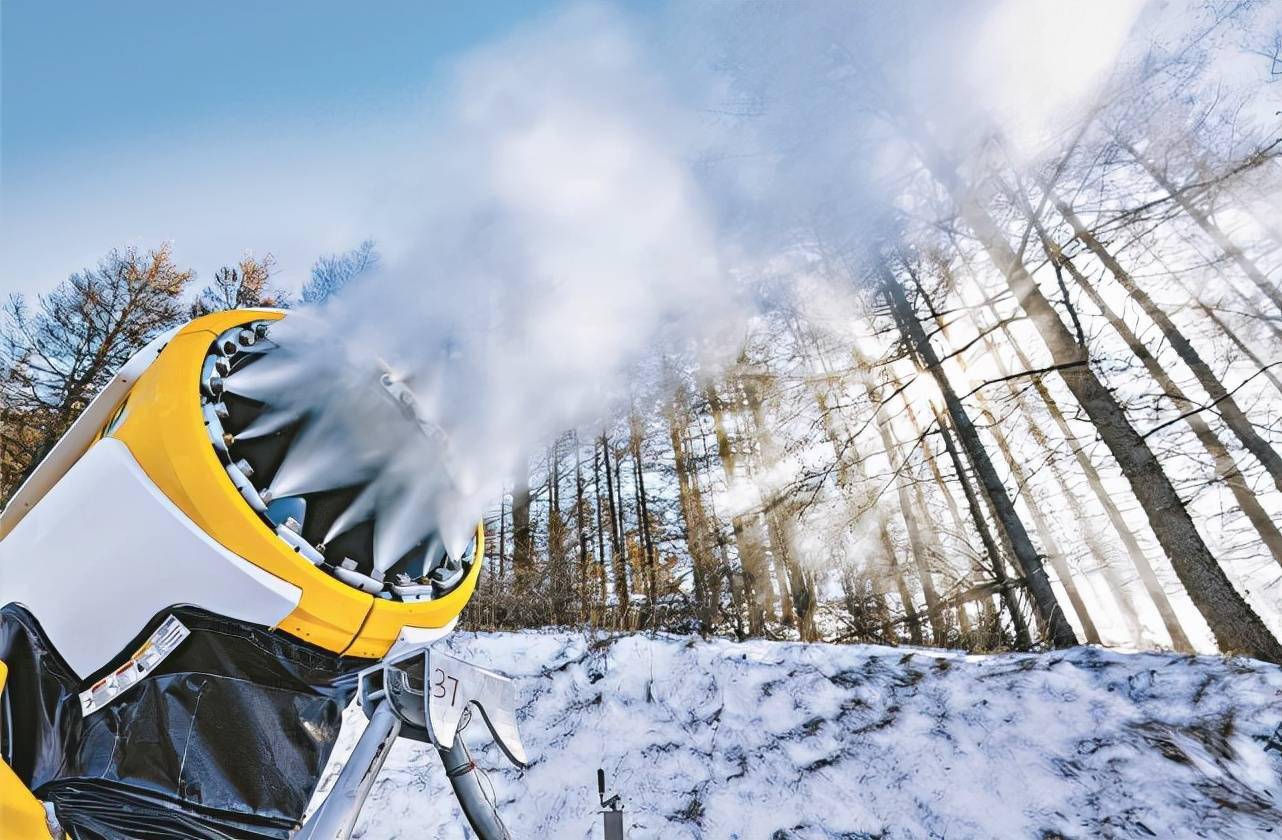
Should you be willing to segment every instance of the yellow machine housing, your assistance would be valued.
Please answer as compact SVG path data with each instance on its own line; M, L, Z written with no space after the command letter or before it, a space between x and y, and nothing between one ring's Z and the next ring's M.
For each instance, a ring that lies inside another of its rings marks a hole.
M323 572L290 548L244 503L208 442L201 414L197 383L202 363L214 338L230 328L261 320L276 320L286 316L276 310L235 310L202 316L180 329L126 397L124 420L109 435L123 441L153 482L203 530L229 550L303 591L298 608L278 625L281 630L330 650L352 656L379 658L387 652L403 628L442 628L455 620L471 596L481 565L475 561L463 582L451 593L429 602L405 603L378 598L349 586ZM483 528L478 524L476 557L483 557Z
M196 526L225 549L302 592L297 607L275 626L295 637L334 652L354 657L377 658L385 655L403 631L447 628L454 622L473 593L484 553L482 526L477 526L474 562L456 589L434 600L403 602L377 597L346 584L311 563L284 541L245 503L211 447L202 416L199 382L202 364L213 341L227 330L255 322L280 320L288 315L280 310L246 309L218 312L197 318L174 333L153 360L112 406L98 406L95 416L113 418L105 437L121 441L149 479ZM19 493L0 526L1 540L39 500L39 494ZM107 422L99 420L99 428L72 453L63 444L76 442L72 431L57 450L65 468L103 437ZM37 475L43 488L52 487L60 476Z
M341 711L355 689L343 676L384 657L398 644L424 645L449 631L473 593L485 552L480 524L468 559L450 567L449 583L428 587L426 574L416 586L427 594L394 595L366 576L369 592L348 584L316 550L309 559L247 501L213 444L202 397L202 372L219 337L239 327L290 317L280 310L250 309L207 314L155 340L121 369L0 512L0 620L10 622L10 655L0 646L0 724L39 731L38 741L20 743L18 756L0 756L0 837L48 839L54 813L90 821L115 812L112 796L137 808L134 819L163 834L184 809L212 826L239 826L244 804L226 798L220 785L248 760L262 799L253 815L276 826L296 824L337 736ZM251 701L237 661L218 655L200 661L210 642L184 646L179 636L169 667L152 674L139 664L166 617L184 632L252 649L260 674L291 673L289 689L268 685ZM244 734L255 747L233 744L236 716L248 708L260 709L265 722L299 714L299 724L273 733L271 725ZM81 737L109 746L116 725L157 730L107 751L85 750ZM200 738L205 757L169 769L166 758ZM239 699L224 707L194 701L214 690ZM263 780L287 765L305 768L271 784ZM209 775L205 783L187 784L194 766ZM82 721L69 729L57 722L70 713ZM106 682L113 692L101 702L93 695Z

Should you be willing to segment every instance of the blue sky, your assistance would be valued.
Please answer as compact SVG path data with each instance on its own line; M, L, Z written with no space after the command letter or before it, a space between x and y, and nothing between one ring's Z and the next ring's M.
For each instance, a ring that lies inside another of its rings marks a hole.
M171 239L178 259L208 277L220 262L235 260L243 250L275 252L285 283L298 283L316 253L347 247L365 236L357 208L346 206L353 182L376 170L389 142L389 127L427 112L450 59L527 22L554 4L540 0L488 0L484 2L228 2L193 4L144 0L75 3L5 0L0 10L0 291L43 291L115 246L134 244L146 248Z

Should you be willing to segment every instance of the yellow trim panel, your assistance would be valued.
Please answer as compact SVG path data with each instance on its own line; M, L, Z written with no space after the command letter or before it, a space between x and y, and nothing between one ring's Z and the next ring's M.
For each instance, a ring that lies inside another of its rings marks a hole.
M0 759L0 836L8 840L52 840L49 832L43 805L27 788L8 764ZM0 693L7 680L7 665L0 660Z
M474 561L466 576L453 591L442 597L428 601L400 602L375 597L371 611L357 637L344 653L351 656L381 658L395 642L403 627L430 628L444 627L458 616L473 594L484 557L484 527L478 523Z

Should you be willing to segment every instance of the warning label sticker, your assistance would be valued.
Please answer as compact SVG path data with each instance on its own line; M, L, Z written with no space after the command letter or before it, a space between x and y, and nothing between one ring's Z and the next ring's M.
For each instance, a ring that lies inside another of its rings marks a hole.
M143 644L125 663L80 694L83 714L87 716L103 707L120 694L143 679L189 635L190 631L175 616L168 616Z

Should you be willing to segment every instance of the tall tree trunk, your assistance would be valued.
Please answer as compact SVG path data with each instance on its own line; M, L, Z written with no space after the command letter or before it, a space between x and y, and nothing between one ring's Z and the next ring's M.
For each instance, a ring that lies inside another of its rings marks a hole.
M986 210L962 184L954 168L939 155L926 152L926 162L937 180L950 192L961 213L1043 339L1068 388L1091 420L1125 475L1148 518L1154 532L1193 601L1205 617L1222 650L1239 652L1271 662L1282 662L1282 646L1234 587L1199 535L1189 513L1146 441L1134 430L1112 392L1104 386L1089 365L1085 355Z
M1018 569L1018 564L1009 537L1001 526L990 499L986 493L978 492L977 497L988 522L994 523L994 534L1002 553L1003 563L1002 567L1009 576L1013 573L1012 582L1021 587L1026 587L1025 579ZM1044 639L1047 635L1047 626L1041 612L1032 604L1031 614L1038 639ZM974 477L975 486L982 490L982 485L978 480L975 464L971 461L967 452L962 447L960 454L965 460L969 475ZM1020 590L1012 587L1012 592L1018 595Z
M825 437L833 449L838 492L848 513L849 525L853 527L870 512L856 502L851 488L852 472L861 483L866 479L860 459L850 457L847 453L854 448L850 429L839 413L836 405L830 405L829 395L834 393L834 386L843 379L835 374L821 345L814 332L800 324L796 318L789 318L788 322L800 353L810 370L812 360L817 363L826 385L813 384L811 390ZM862 582L866 577L872 585L874 601L883 626L882 637L888 640L892 638L885 597L884 572L876 574L858 574L847 557L841 571L842 586L847 592L847 605L863 610L866 603ZM857 604L850 599L849 590L857 586L860 596ZM851 615L857 622L864 616ZM813 352L806 350L807 342Z
M739 555L743 578L743 588L748 614L749 634L759 637L765 630L766 594L770 582L764 579L764 554L757 532L756 523L752 522L742 512L731 515L732 530ZM726 428L723 403L714 384L709 383L704 391L713 417L719 457L728 488L736 487L738 480L736 459Z
M1043 622L1050 644L1059 647L1076 645L1077 640L1059 605L1043 566L1042 561L989 457L968 413L944 372L941 364L900 284L884 263L880 268L883 291L908 346L922 368L930 373L942 394L954 427L1000 524L1008 539L1022 571L1036 610Z
M941 574L941 569L947 568L948 557L944 550L938 530L931 521L931 513L923 487L922 482L913 480L913 502L915 514L920 516L919 523L919 530L925 542L926 569L934 576ZM935 635L935 644L941 647L948 646L948 629L950 623L948 619L949 601L945 596L940 595L936 587L937 617L932 616L932 631ZM964 612L964 605L957 605L958 612ZM945 579L945 592L949 587Z
M1169 179L1162 171L1128 142L1118 136L1117 141L1151 177L1212 240L1221 251L1231 259L1282 315L1282 292L1238 246L1203 212L1191 202Z
M560 437L548 448L548 490L550 510L560 513L560 497L559 493L560 483Z
M709 594L708 577L712 564L708 555L709 549L706 518L700 493L684 440L684 391L680 389L666 405L670 444L673 451L679 503L684 525L684 537L691 560L691 572L695 601L695 611L698 616L701 634L708 635L713 625L712 600Z
M880 537L890 576L894 579L904 613L910 641L913 645L922 646L924 642L919 618L912 600L912 596L897 560L896 550L887 524L883 519L880 525Z
M607 434L603 431L601 439L604 472L606 479L610 532L612 547L611 563L614 580L614 591L616 603L616 619L619 626L624 626L630 603L628 580L627 559L622 542L619 511L615 504L614 483L611 473L609 440Z
M922 447L924 459L939 492L946 502L955 539L962 539L966 529L962 515L943 475L933 451L923 438ZM956 607L959 623L964 634L971 633L970 621L965 600L957 600ZM905 411L914 435L919 437L923 436L923 431L910 404L905 400ZM969 581L963 576L962 585L969 583L973 586L984 574L983 566L976 559L972 561ZM937 528L931 528L934 550L942 557L946 556ZM928 510L924 492L918 484L917 489L918 506L923 511ZM990 562L995 563L1001 562L1001 558L990 558Z
M646 579L646 593L649 617L652 626L657 626L658 615L657 568L644 476L641 447L641 435L639 423L634 411L631 417L630 443L634 470L634 491L636 495L636 503Z
M1014 480L1016 487L1020 488L1038 537L1068 599L1088 643L1100 644L1100 636L1077 586L1066 557L1046 520L1036 496L1035 488L1012 448L988 400L982 392L975 396L981 412L989 425L990 432ZM931 306L931 315L945 341L950 342L949 322ZM947 291L957 294L950 272L945 269L942 273ZM954 360L963 371L968 367L963 356L959 354ZM925 295L925 291L914 275L915 284L920 294ZM988 336L982 335L987 342Z
M501 500L500 515L499 520L500 524L498 546L498 570L497 581L503 581L506 576L506 536L507 516L508 510L505 493Z
M776 487L769 487L764 503L768 532L770 536L784 615L784 623L795 623L802 641L814 641L819 639L814 617L817 603L813 577L799 563L796 548L795 527L797 512L783 492ZM743 381L744 394L751 416L751 429L767 473L781 461L781 452L765 420L763 400L758 385L746 377Z
M898 637L894 629L888 602L885 570L880 570L875 574L871 573L860 576L860 580L865 580L872 593L875 613L881 629L880 640L881 644L898 645Z
M528 472L528 465L523 459L516 475L513 491L512 515L513 531L513 567L515 590L519 597L527 595L534 576L530 520L530 492ZM523 603L520 608L525 609L528 605Z
M1005 574L1004 559L992 537L982 511L977 504L970 504L970 511L980 518L974 520L975 531L980 535L982 554L989 559L990 569L986 570L977 558L973 561L971 587L981 580L987 572L999 583L999 598L1012 617L1012 625L1021 644L1026 647L1031 644L1022 613ZM945 478L927 441L923 440L925 460L935 482L946 502L954 529L959 538L967 532L962 516ZM910 401L904 400L905 414L914 435L921 437L924 432ZM969 632L969 620L966 614L966 604L969 598L956 598L959 618L965 632ZM957 471L957 482L964 485L963 490L969 504L971 498L968 480L958 461L953 461ZM951 434L945 426L940 427L940 436L950 442ZM920 506L925 509L924 501Z
M1104 576L1133 643L1138 646L1143 640L1138 614L1125 583L1115 569L1108 548L1101 543L1077 494L1071 487L1058 461L1052 458L1050 468L1062 497L1068 505L1072 521L1080 524L1083 539ZM1064 436L1112 524L1129 552L1133 552L1132 564L1137 567L1142 563L1149 571L1149 576L1156 585L1156 578L1137 541L1110 497L1105 493L1100 479L1040 378L1035 378L1034 386ZM1002 359L998 348L990 336L984 336L986 355L995 362L999 376L1007 379L1007 391L1022 413L1034 443L1044 452L1053 452L1052 443L1028 404L1023 391L1009 378L1010 372ZM1154 601L1160 598L1163 606L1158 607L1165 621L1168 615L1174 625L1173 640L1178 637L1188 645L1163 589L1158 585ZM1025 356L1020 360L1025 369L1031 369L1031 364ZM1007 341L1014 341L1008 332Z
M701 524L706 564L704 568L709 626L716 622L720 614L722 588L728 576L727 541L718 519L711 494L704 488L703 477L699 465L710 463L705 434L701 425L695 421L694 425L699 431L699 445L703 449L702 458L696 457L694 440L689 423L685 425L682 436L688 464L688 478L693 500L697 503L695 510Z
M1153 566L1087 453L1085 445L1076 436L1055 399L1039 376L1032 379L1034 389L1070 450L1079 469L1118 537L1147 594L1157 609L1175 650L1192 653L1192 645ZM1124 582L1110 563L1104 562L1102 568L1111 589L1122 602L1123 614L1134 641L1138 644L1142 636L1135 605L1130 602ZM1008 326L1003 326L1003 333L1024 370L1033 370L1032 361L1019 346ZM997 355L1000 376L1010 375ZM1077 498L1070 494L1070 506ZM1104 553L1097 551L1097 556L1103 558ZM995 318L996 311L990 309Z
M927 616L931 629L933 643L940 647L946 643L946 628L943 621L941 604L935 587L928 553L915 512L908 486L910 479L907 473L907 465L900 456L900 448L881 403L877 399L871 384L866 384L867 393L874 406L874 418L891 471L894 475L900 510L909 542L910 554L914 562L927 606Z
M1058 461L1052 461L1049 466L1054 480L1067 507L1071 523L1080 523L1081 537L1096 565L1104 577L1109 596L1115 604L1130 641L1137 647L1143 644L1143 628L1139 619L1139 611L1125 580L1118 572L1108 546L1103 543L1081 499L1070 485L1064 471ZM1151 585L1156 588L1156 596L1163 601L1159 611L1163 621L1173 625L1167 631L1174 647L1182 652L1192 653L1192 649L1163 589L1150 570L1150 577L1142 580L1147 589Z
M591 541L590 524L588 519L583 472L582 447L576 430L573 434L573 443L575 454L575 521L578 552L578 570L577 581L579 610L578 619L580 623L585 623L589 615L589 545Z
M565 611L568 605L568 587L569 577L565 556L565 525L560 506L560 439L558 438L548 449L547 489L548 505L547 533L548 556L544 576L548 582L550 617L553 624L563 624L565 620Z
M1193 373L1227 426L1241 442L1265 467L1278 489L1282 492L1282 457L1259 433L1219 378L1169 317L1133 279L1117 260L1081 221L1072 208L1059 198L1052 197L1058 211L1072 228L1076 237L1103 263L1118 282L1139 305L1149 319L1157 326L1172 348ZM1057 259L1067 267L1071 262L1061 253ZM1073 270L1074 279L1081 283L1081 273ZM1194 408L1197 403L1187 403Z
M1017 646L1024 650L1032 646L1031 637L1011 584L1007 577L1000 551L992 534L977 494L966 476L966 471L950 431L943 419L937 412L936 419L945 448L961 486L974 523L986 553L993 559L993 572L1001 599L1011 618Z
M774 509L768 512L768 520L774 539L781 593L786 599L801 641L807 642L818 641L819 635L815 619L818 602L814 575L801 564L798 554L795 532L796 514L793 507L776 498Z
M780 622L786 626L793 627L797 626L797 620L792 593L791 571L788 567L787 550L777 515L772 512L766 515L765 520L767 541L772 562L771 570L776 588L779 594L780 608Z
M995 442L1005 461L1017 486L1024 488L1024 499L1040 540L1078 619L1088 643L1100 644L1100 636L1077 586L1063 551L1060 547L1035 495L1031 482L1020 461L1015 455L997 419L989 410L985 409L984 415L989 423Z
M886 569L860 569L855 565L853 557L845 557L842 561L840 576L845 597L844 601L851 618L858 624L865 620L867 603L865 595L865 581L871 587L877 615L882 625L882 642L894 643L893 628L890 624L886 599L885 579L888 573ZM852 467L851 459L846 457L844 450L851 448L853 441L844 442L832 417L835 409L829 405L827 395L816 386L812 392L826 438L832 446L836 460L837 486L847 511L849 525L853 527L866 516L873 515L875 511L862 509L853 497L850 483ZM866 479L859 461L854 461L853 468L861 481ZM843 432L850 434L842 423Z
M701 496L707 503L707 521L715 551L715 564L711 570L709 582L709 591L714 615L721 615L721 588L723 584L730 600L731 614L737 639L746 638L743 623L746 612L741 576L737 576L730 555L730 536L722 526L720 517L716 509L715 495L711 491L701 490ZM699 463L712 464L713 458L702 423L698 423ZM687 449L694 453L694 437L686 436ZM697 469L692 472L697 487L700 483L700 473Z
M1276 562L1282 566L1282 535L1237 466L1231 455L1200 413L1189 413L1183 418L1186 424L1211 459L1218 479L1228 487L1240 508ZM1196 404L1189 398L1120 316L1114 311L1096 288L1076 267L1072 260L1047 243L1049 257L1062 265L1159 386L1172 400L1180 412Z
M604 512L602 503L600 462L602 441L598 439L593 441L593 464L594 498L597 550L595 576L595 582L597 590L597 602L603 612L606 605L607 576L605 569L606 556L605 541L605 530Z
M1072 454L1094 497L1103 510L1151 600L1157 609L1175 649L1191 653L1193 648L1152 565L1088 455L1085 446L1076 436L1041 376L1033 376L1030 383ZM1087 529L1083 537L1094 543L1092 551L1100 562L1100 566L1134 643L1139 646L1143 641L1143 630L1138 617L1138 609L1131 598L1127 585L1109 559L1109 552L1100 544L1093 530ZM1002 320L990 297L986 303L987 313L998 323L1005 342L1003 346L1012 350L1023 370L1033 370L1034 366L1008 323ZM1071 491L1057 464L1051 463L1078 522L1087 521L1079 499ZM987 334L984 339L988 356L996 363L1000 377L1010 377L1011 372L1006 366L991 336ZM1049 439L1032 420L1032 411L1025 405L1025 412L1030 421L1030 430L1039 445L1050 451ZM1024 395L1009 378L1006 388L1022 400ZM960 290L949 273L946 277L952 290ZM959 251L963 262L975 273L964 253ZM976 316L972 315L977 330L984 330Z
M755 499L756 506L747 512L746 516L760 547L759 557L761 565L758 581L759 596L762 600L767 623L780 619L776 612L776 603L781 606L786 585L778 585L771 561L772 551L770 527L766 514L767 501L763 494L763 481L759 476L761 461L760 440L755 430L753 417L739 409L730 418L734 425L734 439L743 448L742 457L738 462L744 474L744 482L739 486ZM750 402L751 382L742 375L746 359L740 355L738 371L727 379L735 395L735 405L741 408Z

